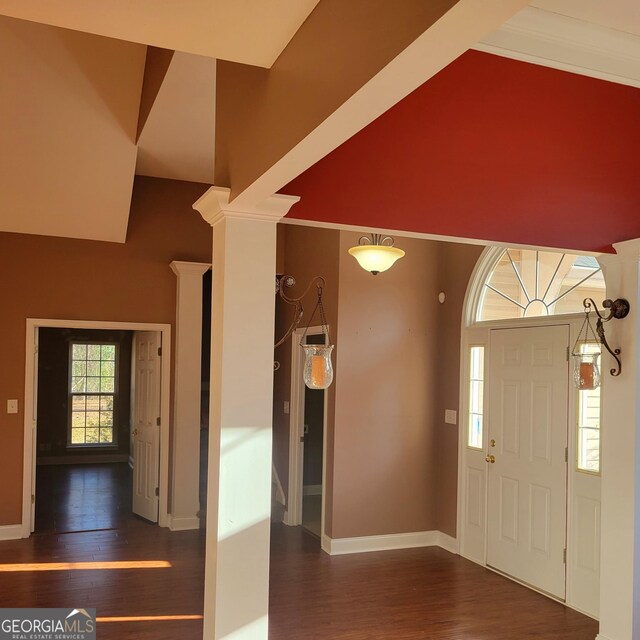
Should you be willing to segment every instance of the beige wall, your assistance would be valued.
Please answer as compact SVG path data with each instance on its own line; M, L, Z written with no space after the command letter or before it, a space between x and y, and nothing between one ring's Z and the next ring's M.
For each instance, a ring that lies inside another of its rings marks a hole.
M283 224L278 227L278 266L280 271L295 277L298 285L286 292L294 297L301 295L312 278L317 275L325 276L327 282L323 298L333 343L336 344L338 303L339 232L335 230L321 229ZM291 348L300 348L290 339L276 350L275 357L280 363L280 368L274 375L274 461L286 495L288 488L289 438L289 415L284 413L284 401L291 401ZM278 299L276 307L276 341L282 337L291 323L293 308ZM334 404L335 384L328 389L327 437L328 451L333 450ZM327 504L327 526L330 530L332 507L332 474L329 467L333 461L327 458L326 500ZM317 298L316 290L313 286L303 301L305 313L301 326L307 326ZM313 321L314 327L320 324L318 314ZM332 359L335 365L337 345Z
M0 321L0 351L3 360L0 369L0 408L6 407L6 398L20 399L20 412L13 416L0 409L0 448L3 453L3 463L0 467L0 525L19 523L21 519L25 336L26 318L46 318L174 323L176 282L169 265L172 260L209 262L211 258L211 229L192 208L192 204L207 189L206 185L147 178L136 178L126 244L100 242L4 233L0 234L0 265L4 303ZM92 213L88 210L86 220L89 225Z
M279 252L286 272L295 276L301 284L317 273L329 276L326 303L335 342L336 377L329 394L329 423L327 436L326 529L329 537L340 538L438 529L455 537L457 484L457 426L444 424L444 409L458 409L460 328L463 302L470 274L483 247L401 238L396 241L408 254L390 270L375 277L363 271L346 251L357 242L359 234L286 225L279 237ZM275 352L282 368L275 375L274 430L274 459L286 492L288 471L289 416L283 413L283 402L290 399L290 365L291 341ZM278 336L282 335L292 314L278 305ZM437 292L446 291L446 304L438 304ZM310 313L311 298L306 306Z
M337 367L333 530L331 537L338 538L430 530L436 528L436 486L434 414L438 381L434 364L437 358L437 334L432 330L437 321L437 309L433 303L437 287L438 263L438 245L434 242L402 238L397 242L408 254L390 270L375 276L364 271L346 251L357 242L359 234L343 232L341 236L338 354Z
M437 329L439 336L437 358L438 379L435 427L438 444L436 466L437 471L436 518L437 529L451 536L456 537L458 425L444 424L444 409L459 409L460 351L462 314L466 290L471 274L484 247L464 244L440 243L438 284L437 289L446 293L445 303L441 305L435 297L430 303L438 308L439 319ZM458 424L463 417L458 412Z

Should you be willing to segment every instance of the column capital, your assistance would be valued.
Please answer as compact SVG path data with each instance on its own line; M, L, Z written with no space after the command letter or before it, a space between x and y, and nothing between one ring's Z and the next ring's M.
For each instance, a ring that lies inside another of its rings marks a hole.
M293 205L299 201L300 197L276 194L257 204L244 204L236 205L230 198L231 191L229 188L212 186L193 206L211 226L227 217L278 222L285 216Z
M629 259L640 260L640 238L628 240L613 244L613 246L618 256L623 259Z
M204 263L181 261L173 261L169 264L172 270L178 277L187 274L197 275L201 276L212 267L210 263Z

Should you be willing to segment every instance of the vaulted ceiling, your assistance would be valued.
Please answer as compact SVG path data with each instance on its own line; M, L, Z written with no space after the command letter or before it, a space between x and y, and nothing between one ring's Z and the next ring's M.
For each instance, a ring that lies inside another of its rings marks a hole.
M0 150L0 230L125 242L134 174L229 186L238 206L259 202L302 174L298 186L330 168L321 160L391 108L429 80L470 48L633 86L640 86L640 10L634 0L509 0L403 0L397 3L384 0L185 0L177 4L147 0L125 3L114 0L0 0L0 54L7 63L0 66L2 146ZM305 218L319 208L309 194L289 215Z

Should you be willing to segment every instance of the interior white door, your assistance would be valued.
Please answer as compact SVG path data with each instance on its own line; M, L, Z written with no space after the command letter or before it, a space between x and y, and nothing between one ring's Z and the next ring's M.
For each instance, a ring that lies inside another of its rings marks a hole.
M134 340L134 365L133 370L134 393L132 445L133 449L133 512L153 522L158 522L159 500L158 496L159 478L160 415L161 337L160 332L136 332Z
M489 442L488 453L487 564L521 581L561 599L565 597L565 568L567 481L568 373L567 350L569 342L569 327L561 326L495 330L491 332L489 381L490 385Z

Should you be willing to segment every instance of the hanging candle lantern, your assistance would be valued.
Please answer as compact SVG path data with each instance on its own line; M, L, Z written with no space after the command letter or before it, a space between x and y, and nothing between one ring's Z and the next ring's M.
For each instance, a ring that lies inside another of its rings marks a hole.
M330 337L322 299L324 278L319 277L317 281L317 301L301 340L300 345L304 351L305 357L303 372L303 378L306 386L311 389L327 389L333 381L333 368L331 357L334 346L330 344ZM325 339L323 344L305 344L306 336L316 312L319 312L323 335Z
M575 362L574 373L574 379L576 386L579 390L592 390L600 387L600 374L598 362L601 353L585 353L579 356L574 355Z
M334 348L334 345L301 345L305 354L305 358L303 372L303 378L307 387L311 389L325 389L329 387L333 380L333 368L331 358L331 354Z
M601 377L598 363L601 355L600 343L592 326L590 320L590 309L585 306L585 318L572 352L574 363L574 380L576 387L580 390L592 390L598 388L600 384Z

